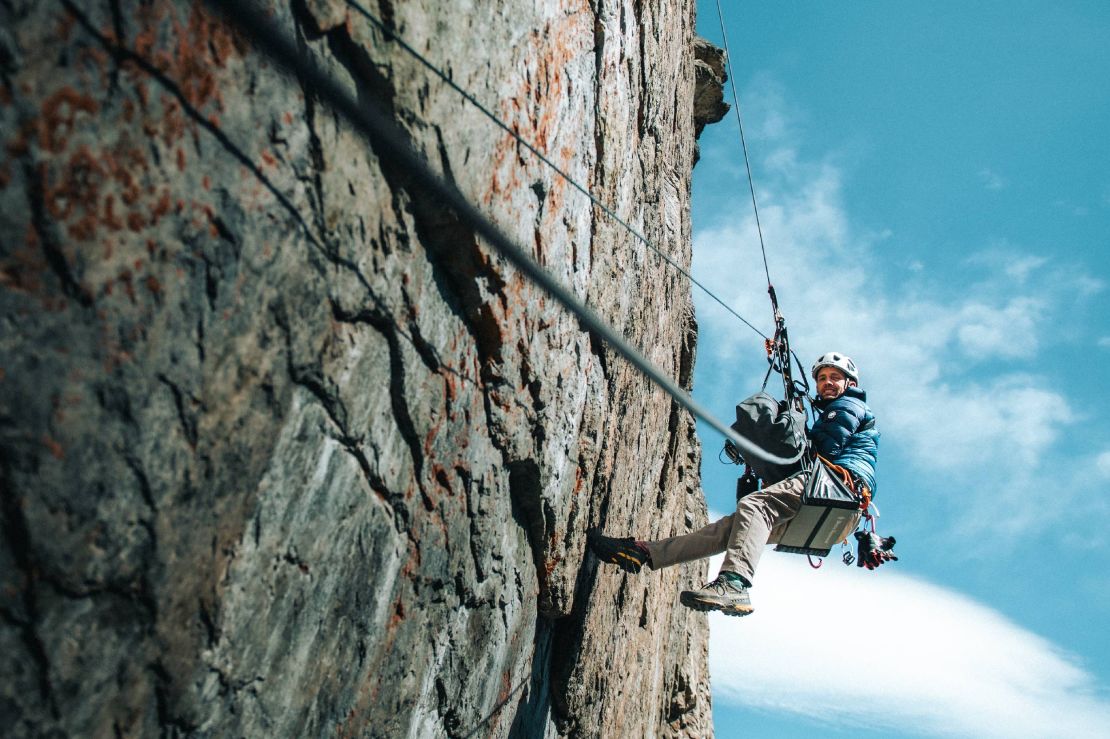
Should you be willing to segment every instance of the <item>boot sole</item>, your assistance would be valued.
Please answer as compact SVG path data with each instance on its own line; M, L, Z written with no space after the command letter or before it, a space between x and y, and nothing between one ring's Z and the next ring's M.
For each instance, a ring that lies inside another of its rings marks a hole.
M680 602L684 606L700 612L718 611L726 615L733 616L745 616L751 614L754 610L751 605L731 604L703 600L693 597L689 592L685 592L680 595Z
M624 571L634 574L638 574L641 570L644 563L636 558L621 552L616 552L613 556L609 563L617 566Z

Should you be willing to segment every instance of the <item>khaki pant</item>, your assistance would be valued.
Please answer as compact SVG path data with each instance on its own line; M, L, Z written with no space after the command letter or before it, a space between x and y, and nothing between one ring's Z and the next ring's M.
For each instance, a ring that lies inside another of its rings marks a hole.
M721 570L735 572L751 583L765 544L777 542L787 524L798 512L808 473L804 472L741 498L734 513L691 533L645 544L651 556L652 569L657 569L708 557L723 551L727 552Z

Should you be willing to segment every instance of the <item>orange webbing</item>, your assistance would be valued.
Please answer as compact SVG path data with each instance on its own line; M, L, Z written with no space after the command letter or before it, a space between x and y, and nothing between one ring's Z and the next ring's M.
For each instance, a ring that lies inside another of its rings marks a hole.
M854 492L857 492L851 476L848 470L831 462L819 454L818 453L818 458L832 471L840 477L842 482Z
M840 477L842 482L853 492L861 496L860 510L866 512L869 508L871 497L871 490L865 486L861 486L862 489L858 489L850 472L846 469L831 462L822 456L818 454L818 458L834 473Z

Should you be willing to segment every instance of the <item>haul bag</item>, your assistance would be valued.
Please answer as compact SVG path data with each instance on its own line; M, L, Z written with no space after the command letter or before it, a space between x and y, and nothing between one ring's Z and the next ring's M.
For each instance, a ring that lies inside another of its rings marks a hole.
M765 392L760 392L746 399L736 406L736 422L730 426L736 432L770 454L796 461L788 465L770 463L756 455L748 455L743 459L763 482L764 487L774 484L802 470L802 459L807 443L804 413L790 407L786 402L777 400Z
M819 460L814 463L802 497L802 504L797 515L788 522L777 543L776 551L781 551L823 557L828 555L833 546L842 541L856 528L860 517L860 498Z

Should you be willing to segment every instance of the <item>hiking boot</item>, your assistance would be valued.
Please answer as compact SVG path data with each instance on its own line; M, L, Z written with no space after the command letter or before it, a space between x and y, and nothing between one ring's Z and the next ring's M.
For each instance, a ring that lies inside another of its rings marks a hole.
M685 606L698 611L718 610L727 615L742 616L752 613L754 609L751 604L748 589L739 579L719 575L716 579L697 590L683 591L680 596L680 602Z
M587 530L587 541L589 549L603 562L616 565L627 572L638 573L644 564L650 564L650 554L644 546L631 537L623 538L617 538L605 536L596 529Z

